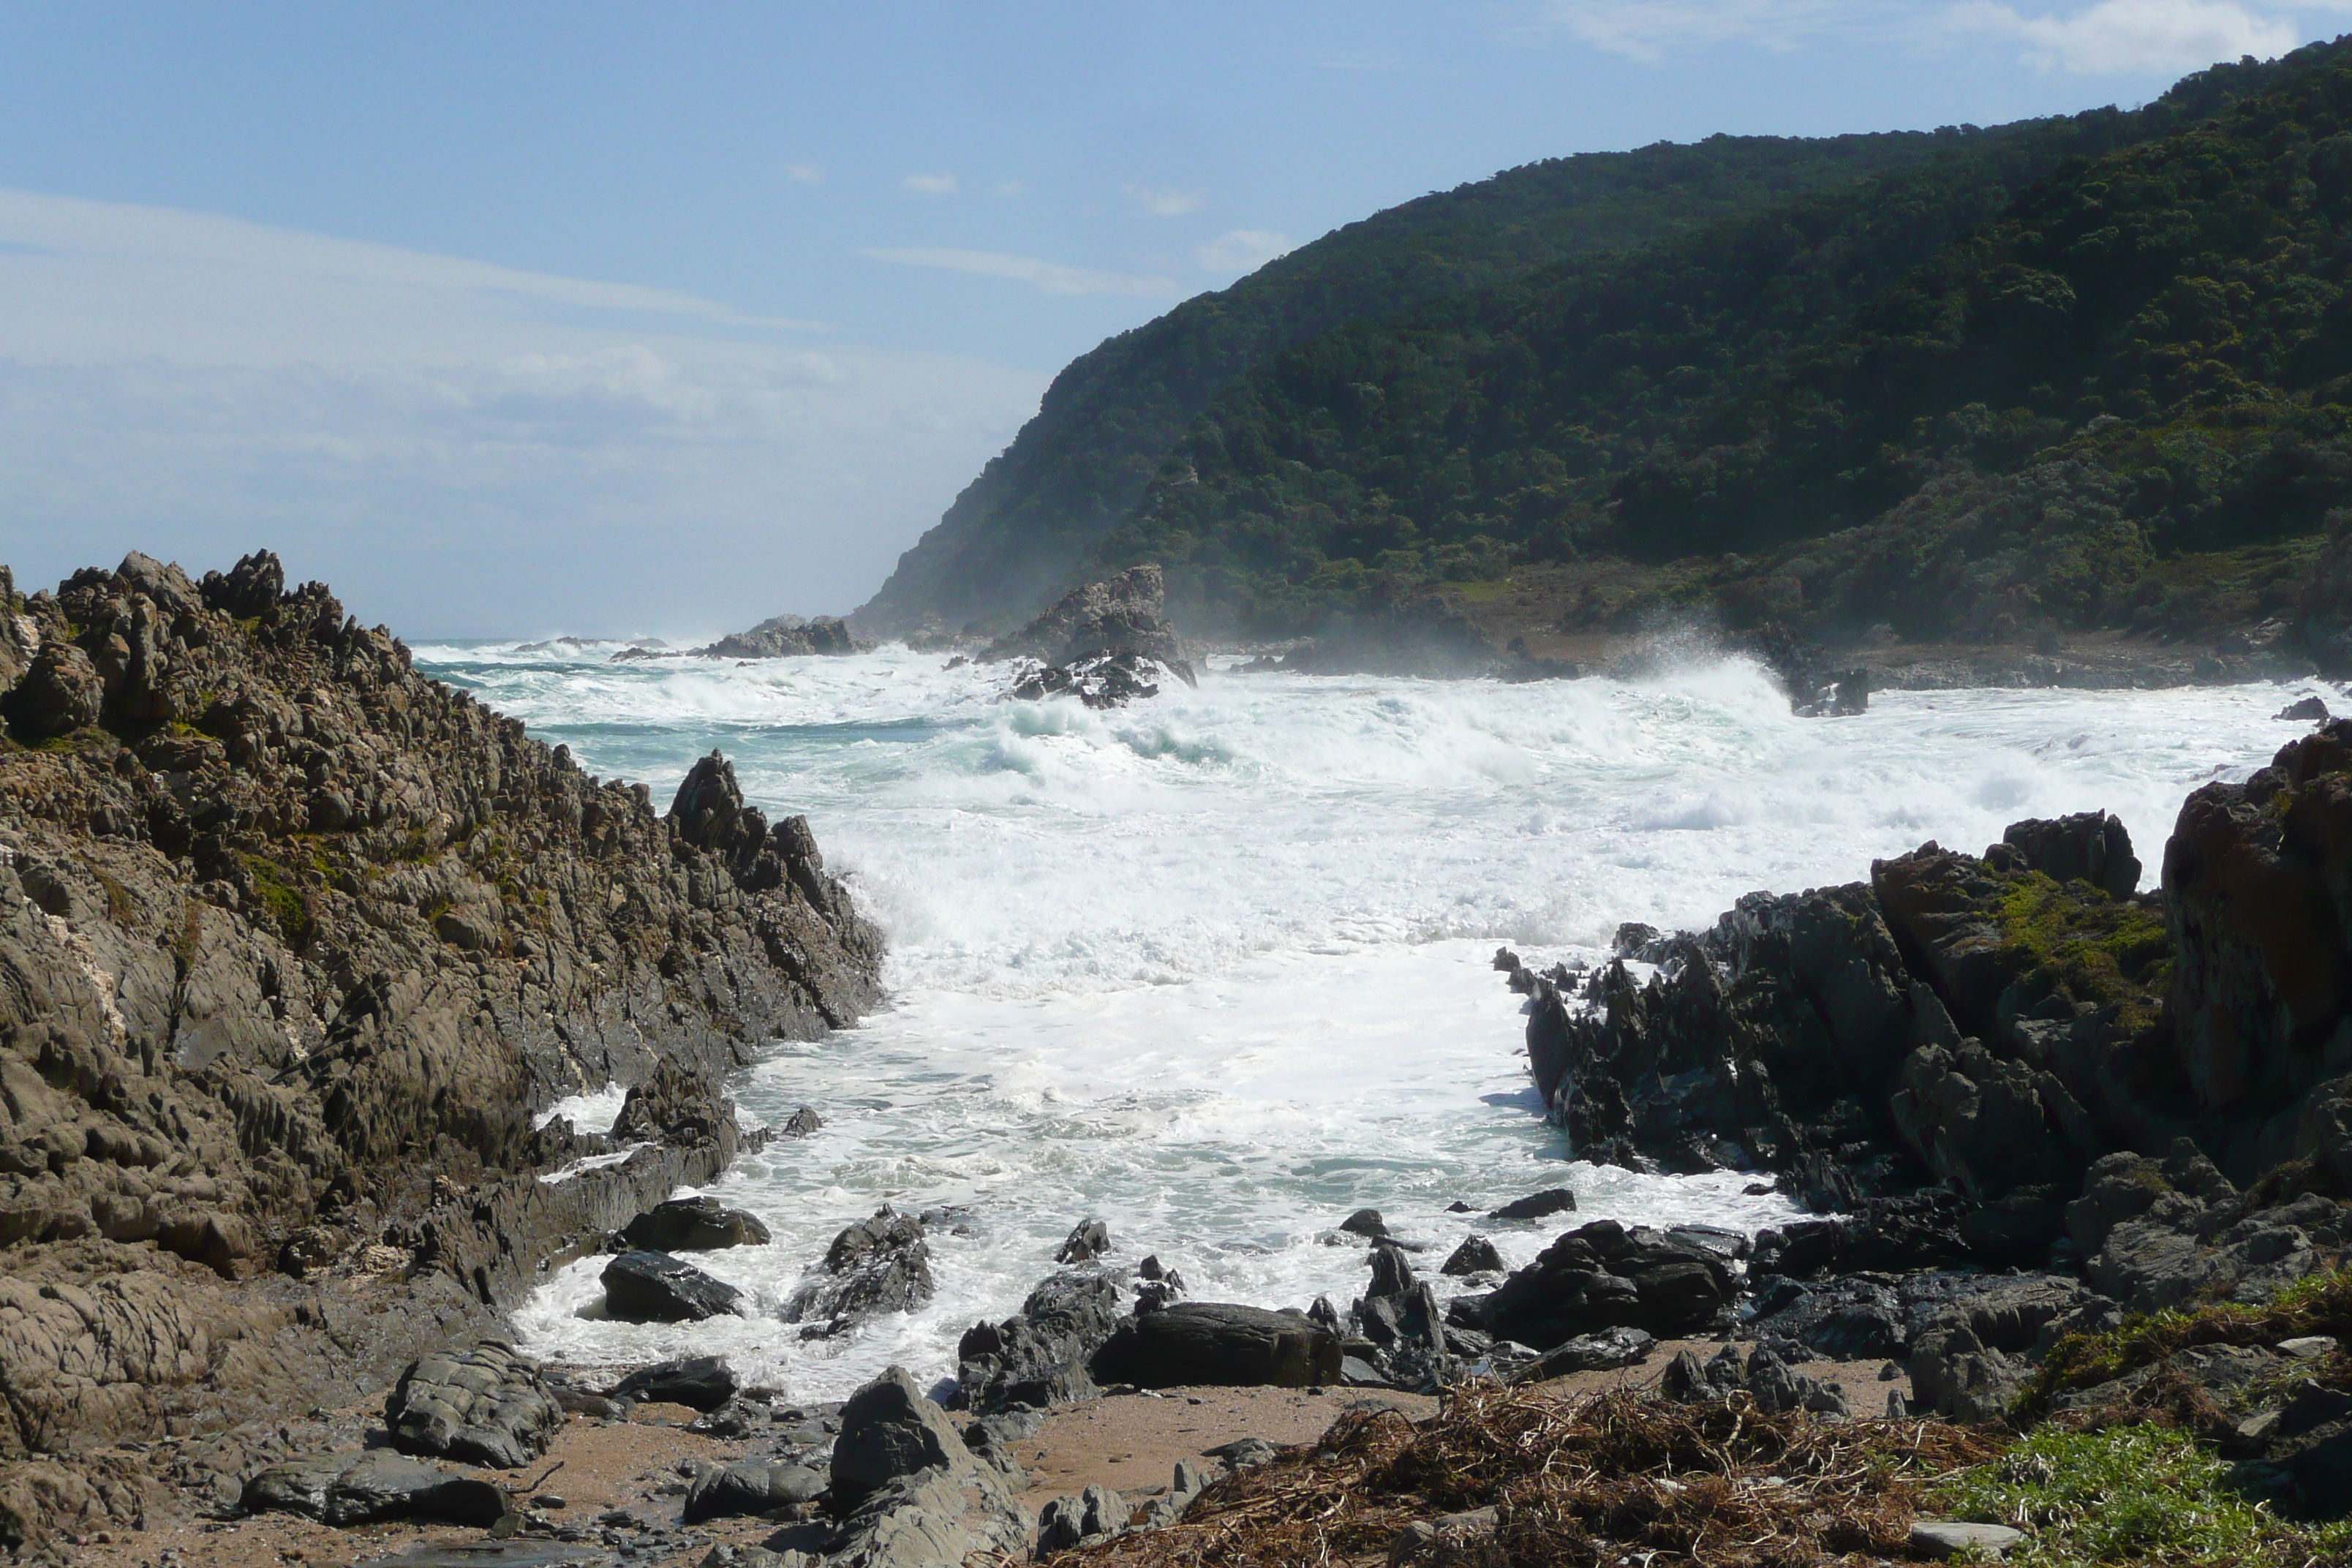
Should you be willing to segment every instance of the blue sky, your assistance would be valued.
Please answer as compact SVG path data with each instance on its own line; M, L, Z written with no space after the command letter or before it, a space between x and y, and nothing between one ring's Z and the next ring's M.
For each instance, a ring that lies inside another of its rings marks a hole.
M1728 132L1816 134L2005 120L2146 99L2198 65L2335 35L2352 5L2253 0L1498 0L1498 4L650 5L146 5L83 4L0 9L0 549L28 586L138 547L205 568L262 542L411 637L569 632L689 634L855 605L1032 411L1049 377L1074 354L1293 246L1393 203L1540 158Z

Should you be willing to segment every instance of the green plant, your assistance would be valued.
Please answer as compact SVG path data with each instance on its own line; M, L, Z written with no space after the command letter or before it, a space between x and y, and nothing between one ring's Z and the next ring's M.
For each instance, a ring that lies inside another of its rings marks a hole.
M253 879L255 892L289 947L299 953L306 950L317 932L318 920L310 896L297 884L289 869L259 855L245 854L240 857Z

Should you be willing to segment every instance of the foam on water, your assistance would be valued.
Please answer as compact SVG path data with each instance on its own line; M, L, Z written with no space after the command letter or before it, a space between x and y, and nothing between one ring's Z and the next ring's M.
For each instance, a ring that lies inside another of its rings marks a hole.
M1742 1197L1745 1178L1646 1179L1570 1163L1526 1083L1517 1005L1486 964L1497 941L1545 955L1597 947L1622 919L1674 927L1708 922L1739 893L1849 880L1927 838L1976 850L2015 818L2105 807L2125 818L2151 875L2183 793L2210 776L2243 776L2294 732L2268 717L2297 693L2272 686L2159 692L1884 693L1854 720L1801 721L1752 666L1716 662L1641 682L1459 683L1219 674L1125 710L997 701L1002 675L894 648L852 658L608 664L441 647L418 658L603 772L650 782L662 800L698 754L722 747L758 805L809 814L829 858L889 933L892 1009L819 1044L775 1046L740 1089L747 1113L773 1123L804 1102L826 1117L824 1131L744 1162L714 1190L767 1219L776 1243L697 1259L759 1303L753 1318L672 1329L600 1321L594 1258L562 1270L520 1316L541 1352L611 1362L722 1347L757 1374L811 1395L842 1392L895 1359L929 1378L951 1373L955 1336L974 1319L1013 1311L1077 1218L1108 1217L1128 1260L1156 1250L1202 1296L1286 1306L1361 1289L1360 1244L1330 1244L1330 1226L1365 1204L1442 1256L1471 1227L1447 1203L1485 1207L1564 1179L1591 1215L1757 1226L1788 1211L1777 1197ZM887 1199L904 1209L968 1206L961 1228L934 1232L935 1304L835 1343L804 1344L772 1314L838 1228ZM1496 1229L1506 1258L1525 1262L1559 1226Z

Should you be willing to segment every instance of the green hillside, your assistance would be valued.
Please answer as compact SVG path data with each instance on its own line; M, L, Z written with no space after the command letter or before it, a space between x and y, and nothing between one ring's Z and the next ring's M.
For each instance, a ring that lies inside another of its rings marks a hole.
M1729 138L1545 161L1399 205L1320 238L1222 291L1194 298L1150 323L1108 341L1065 369L1045 395L1040 411L921 539L856 619L862 630L909 630L934 615L950 626L1022 614L1082 568L1135 504L1192 420L1234 383L1284 351L1352 320L1402 311L1427 299L1474 294L1565 258L1634 248L1718 218L2000 140L2000 134L1955 130L1819 139Z
M1821 636L1885 621L1907 636L2004 636L2037 626L2101 625L2164 630L2292 608L2305 553L2332 509L2352 502L2352 51L2339 45L2199 74L2146 110L2041 122L1937 148L1927 160L1706 225L1637 251L1569 260L1494 289L1430 300L1401 318L1349 323L1282 354L1222 395L1186 434L1135 510L1097 551L1098 564L1159 559L1194 623L1285 633L1434 582L1485 579L1528 561L1708 559L1676 579L1685 598L1711 598L1736 625L1769 621Z

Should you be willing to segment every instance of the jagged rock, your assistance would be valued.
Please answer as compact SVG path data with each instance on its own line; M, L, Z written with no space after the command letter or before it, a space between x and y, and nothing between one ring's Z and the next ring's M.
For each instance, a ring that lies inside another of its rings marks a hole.
M7 711L13 728L26 740L36 742L64 735L97 723L103 713L105 692L100 675L89 655L74 644L51 642L34 656L29 669L7 698Z
M821 1129L824 1124L821 1117L811 1108L803 1106L797 1109L782 1125L780 1131L782 1136L798 1138L810 1136Z
M1578 1373L1620 1369L1641 1364L1647 1360L1655 1346L1654 1337L1639 1329L1614 1328L1598 1333L1577 1336L1542 1353L1532 1362L1512 1373L1510 1382L1520 1383L1554 1378Z
M1500 1270L1505 1267L1503 1258L1492 1242L1484 1237L1471 1236L1463 1241L1441 1266L1440 1274L1454 1277Z
M2035 870L2060 881L2081 879L2116 899L2128 898L2137 889L2143 869L2123 822L2105 812L2091 812L2053 819L2022 821L2007 826L2001 844L1987 849L1985 862L1998 868Z
M804 1334L832 1336L884 1312L909 1311L929 1300L935 1289L920 1219L899 1214L887 1203L871 1217L844 1228L830 1246L821 1271L797 1286L782 1314L784 1321L810 1324Z
M1909 1363L1914 1387L1912 1404L1964 1423L1992 1425L2001 1421L2023 1387L2026 1369L2001 1351L1985 1345L1964 1317L1949 1313L1913 1336Z
M837 1500L853 1506L892 1481L929 1469L971 1466L970 1450L940 1408L919 1391L903 1367L893 1366L855 1393L844 1406L831 1464L831 1486Z
M1042 616L1019 632L996 640L979 657L989 662L1026 657L1050 666L1067 666L1096 655L1135 655L1163 665L1190 685L1194 683L1186 647L1165 619L1165 579L1158 563L1145 563L1107 580L1074 588Z
M1338 1381L1341 1348L1339 1337L1307 1317L1225 1303L1179 1303L1123 1323L1092 1360L1091 1373L1098 1382L1128 1382L1150 1388L1190 1384L1311 1386Z
M1564 1212L1574 1212L1578 1206L1575 1195L1568 1187L1549 1189L1517 1199L1492 1211L1488 1216L1495 1220L1516 1221L1536 1220Z
M978 1560L1002 1562L1026 1552L1032 1523L997 1469L967 1458L960 1466L929 1468L896 1478L865 1497L842 1521L823 1561L825 1568L938 1568Z
M404 1519L422 1519L472 1526L487 1526L509 1511L505 1493L489 1482L381 1450L355 1454L333 1455L272 1467L257 1473L245 1486L239 1506L244 1512L287 1511L340 1527Z
M1073 1547L1087 1539L1111 1534L1126 1528L1130 1508L1118 1491L1097 1483L1087 1487L1081 1494L1051 1499L1039 1512L1036 1552L1040 1557Z
M689 1525L715 1518L766 1514L790 1506L814 1501L826 1488L826 1478L801 1465L746 1458L713 1469L698 1478L689 1487L683 1503L683 1522Z
M765 1245L772 1239L765 1224L746 1211L727 1208L713 1197L670 1199L632 1220L622 1231L622 1239L634 1249L669 1253L685 1250L714 1250L746 1245Z
M1094 1260L1110 1249L1110 1237L1107 1224L1098 1218L1089 1218L1079 1223L1071 1232L1055 1254L1055 1262L1065 1265L1082 1264Z
M1372 1298L1398 1296L1409 1293L1416 1288L1417 1281L1409 1261L1402 1249L1392 1245L1378 1242L1370 1250L1371 1279L1366 1295Z
M742 1313L743 1292L666 1253L636 1250L617 1255L599 1277L605 1291L605 1310L612 1318L629 1322L703 1321L715 1316Z
M1750 1312L1748 1326L1759 1341L1797 1347L1817 1359L1854 1360L1901 1356L1910 1337L1902 1303L1893 1289L1870 1279L1838 1278L1810 1287L1784 1278L1772 1280L1744 1311Z
M1376 1240L1387 1237L1390 1233L1380 1210L1372 1208L1360 1208L1349 1215L1338 1227L1341 1232Z
M2330 720L2329 710L2324 700L2316 695L2309 695L2289 704L2273 717L2278 721L2325 723Z
M844 618L825 616L809 618L786 614L765 620L743 633L731 634L709 646L692 651L689 657L729 658L753 658L819 655L841 656L865 651L869 645L861 646Z
M439 1456L495 1468L519 1468L544 1453L562 1422L563 1412L541 1380L536 1364L503 1342L487 1342L467 1350L431 1352L408 1365L385 1402L384 1421L395 1445L404 1452Z
M1675 1241L1659 1232L1602 1220L1571 1230L1545 1249L1531 1265L1513 1274L1482 1304L1477 1327L1542 1351L1577 1336L1613 1327L1639 1328L1659 1336L1679 1335L1704 1328L1729 1305L1735 1291L1734 1275L1727 1263L1706 1248Z
M715 1411L735 1396L741 1387L738 1377L720 1357L698 1356L663 1362L628 1373L613 1390L614 1399L680 1405L703 1412Z
M1052 696L1066 695L1077 697L1089 709L1107 710L1157 696L1160 689L1159 678L1171 673L1193 684L1187 672L1129 652L1095 655L1061 665L1023 667L1009 689L1009 695L1018 700L1040 700Z
M1052 1276L1032 1290L1020 1313L993 1324L982 1323L966 1331L959 1344L959 1398L965 1408L982 1413L1068 1403L1088 1397L1096 1391L1088 1363L1126 1317L1121 1281L1116 1274L1074 1271Z

